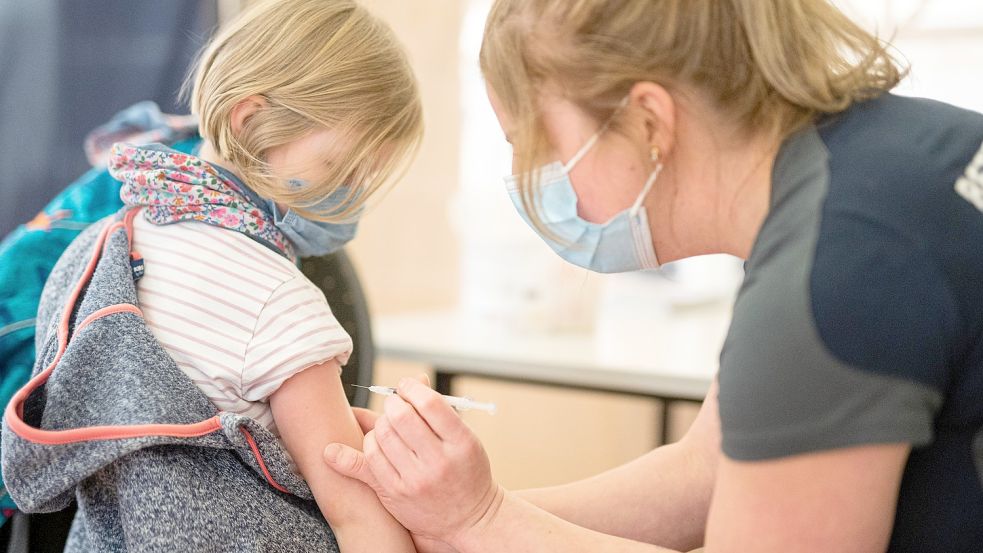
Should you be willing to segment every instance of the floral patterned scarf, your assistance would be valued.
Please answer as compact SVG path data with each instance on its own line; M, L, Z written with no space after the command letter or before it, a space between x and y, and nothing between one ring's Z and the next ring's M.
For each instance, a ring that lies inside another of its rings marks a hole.
M124 143L113 145L109 159L109 170L113 177L122 182L120 197L128 207L145 206L145 218L152 223L162 225L183 221L196 221L240 232L272 248L296 263L296 256L290 242L275 224L269 212L258 204L259 199L209 163L195 156L174 151L158 145L140 147Z

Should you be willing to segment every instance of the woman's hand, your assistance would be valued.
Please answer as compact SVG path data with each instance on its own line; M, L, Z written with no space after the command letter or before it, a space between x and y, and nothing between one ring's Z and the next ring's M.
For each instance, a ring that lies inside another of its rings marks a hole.
M442 542L414 534L412 536L415 546L419 553L457 553L456 549ZM353 406L352 410L362 432L366 434L373 430L377 421L381 415L373 410ZM425 374L415 377L429 387L429 379Z
M370 486L393 516L415 535L418 544L437 545L451 543L461 534L479 525L501 503L504 492L492 479L488 458L478 439L439 394L418 381L403 378L398 387L399 395L386 398L384 413L375 423L374 430L366 435L362 452L342 444L330 444L324 451L325 462L340 474L360 480Z
M411 534L414 544L417 549L418 553L458 553L458 550L445 543L440 541L414 534Z

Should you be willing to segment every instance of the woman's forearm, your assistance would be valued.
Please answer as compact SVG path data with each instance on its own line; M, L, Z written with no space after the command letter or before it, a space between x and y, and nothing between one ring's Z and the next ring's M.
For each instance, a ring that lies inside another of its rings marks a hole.
M500 494L485 517L477 524L454 539L450 544L461 553L479 553L507 551L514 553L553 551L562 551L566 553L605 553L609 552L628 553L669 553L673 550L604 534L577 526L539 508L512 493L500 489Z
M574 524L600 532L630 539L689 551L702 545L713 477L694 460L692 452L680 443L661 447L629 463L588 479L556 487L518 491L520 497L557 516Z

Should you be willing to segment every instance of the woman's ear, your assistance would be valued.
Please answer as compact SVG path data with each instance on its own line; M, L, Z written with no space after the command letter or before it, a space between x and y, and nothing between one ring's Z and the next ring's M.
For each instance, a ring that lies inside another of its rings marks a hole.
M676 104L671 94L663 86L650 82L639 82L634 85L629 94L629 106L637 108L643 118L646 132L646 138L650 147L655 148L665 156L670 154L675 143L676 123Z
M262 95L251 95L239 101L233 108L231 114L231 126L233 134L238 137L249 118L260 110L268 107L268 102Z

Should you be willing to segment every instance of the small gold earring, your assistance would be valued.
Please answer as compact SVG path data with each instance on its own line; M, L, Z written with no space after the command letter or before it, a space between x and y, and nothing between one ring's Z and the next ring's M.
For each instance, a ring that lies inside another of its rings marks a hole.
M660 159L660 150L657 146L653 146L651 149L651 159L654 163Z

